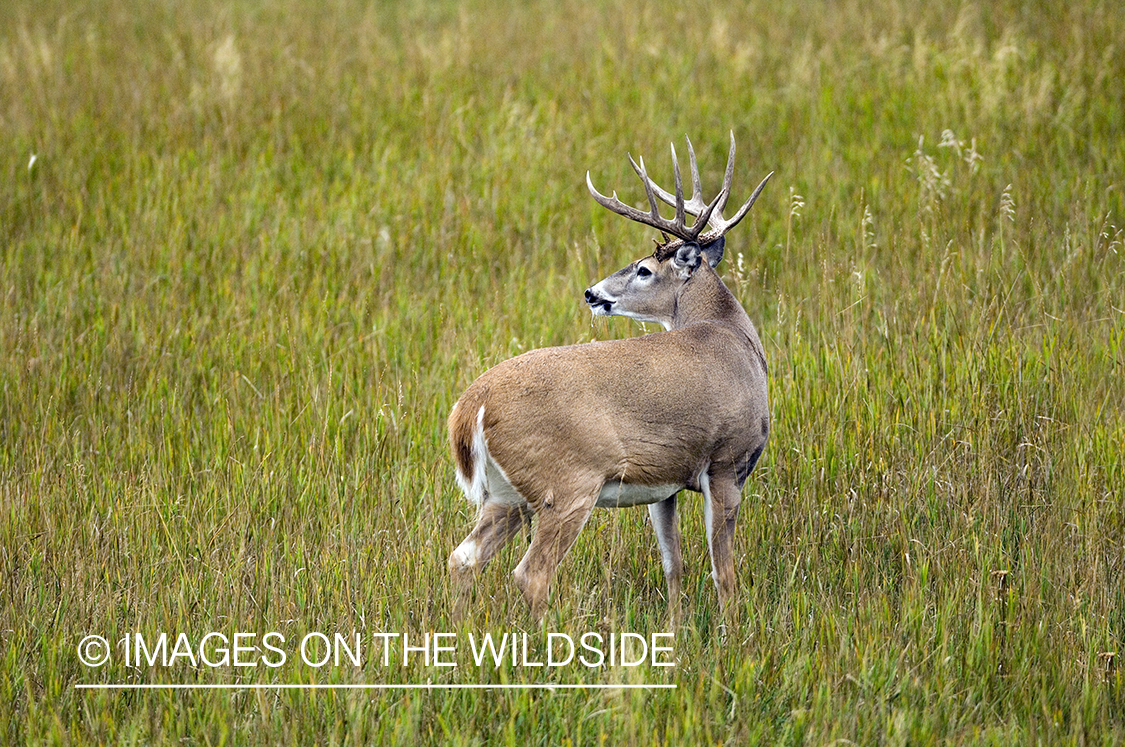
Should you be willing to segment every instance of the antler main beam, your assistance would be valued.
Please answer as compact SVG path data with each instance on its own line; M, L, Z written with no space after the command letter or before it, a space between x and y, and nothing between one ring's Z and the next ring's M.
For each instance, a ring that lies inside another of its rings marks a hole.
M718 194L710 203L704 203L696 158L691 141L687 139L692 185L692 197L684 201L682 181L674 144L671 147L675 187L675 195L659 187L647 174L642 157L639 164L629 156L630 162L644 184L651 211L647 213L620 202L615 191L612 197L606 197L595 189L587 171L587 186L595 200L608 209L632 220L656 228L666 235L670 235L687 242L709 243L724 235L745 217L773 173L765 177L745 204L728 220L723 218L722 212L725 208L732 184L735 158L735 142L733 130L730 134L730 147L723 185ZM669 220L659 215L657 198L676 209L675 219ZM690 228L686 224L686 213L697 219ZM705 227L710 229L700 241L700 235Z

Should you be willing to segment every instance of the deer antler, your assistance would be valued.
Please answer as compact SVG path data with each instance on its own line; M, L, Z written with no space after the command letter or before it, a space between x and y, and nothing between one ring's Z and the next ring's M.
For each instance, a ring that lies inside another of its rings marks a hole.
M630 157L630 161L645 187L651 209L648 214L621 202L614 191L613 198L605 197L594 188L588 171L587 186L595 200L605 207L632 220L656 228L666 235L669 234L686 242L709 243L724 235L744 218L762 191L772 172L763 179L746 203L728 220L723 218L722 213L728 199L733 176L735 153L734 131L730 133L730 149L722 188L711 203L704 203L697 164L691 141L687 139L692 185L692 197L684 201L682 182L675 147L671 146L675 186L674 195L661 188L647 175L642 157L639 165ZM676 208L676 216L672 221L659 216L656 198ZM694 216L697 220L689 229L686 225L685 213ZM704 227L711 229L700 239Z
M655 185L645 171L643 157L638 163L629 155L630 162L644 184L651 209L649 214L625 204L618 199L615 191L612 197L607 197L598 192L592 184L589 172L587 174L587 186L596 201L608 209L632 220L656 228L665 234L669 234L686 242L694 242L705 227L715 204L724 196L720 193L712 203L693 212L697 219L691 228L686 225L687 206L684 202L682 184L677 161L673 160L675 175L676 193L675 198ZM676 216L671 221L660 216L657 203L657 196L654 189L668 196L669 204L676 206Z

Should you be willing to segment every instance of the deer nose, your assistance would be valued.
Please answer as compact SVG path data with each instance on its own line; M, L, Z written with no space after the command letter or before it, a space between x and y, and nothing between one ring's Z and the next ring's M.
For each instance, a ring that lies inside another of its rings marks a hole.
M594 288L590 288L585 291L585 299L591 310L595 315L610 315L615 301L600 295Z

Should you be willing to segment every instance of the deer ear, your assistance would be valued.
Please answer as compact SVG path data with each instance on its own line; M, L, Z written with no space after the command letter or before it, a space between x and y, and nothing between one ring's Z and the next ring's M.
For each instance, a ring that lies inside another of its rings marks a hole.
M679 247L676 251L671 260L675 272L683 279L689 278L700 266L702 254L699 245L692 242L688 242Z
M711 267L714 268L720 263L724 255L725 243L725 238L721 236L700 249Z

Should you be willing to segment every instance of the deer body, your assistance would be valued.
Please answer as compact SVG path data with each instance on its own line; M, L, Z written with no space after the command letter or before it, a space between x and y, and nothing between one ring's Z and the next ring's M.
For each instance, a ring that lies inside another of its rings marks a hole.
M595 314L629 316L662 324L667 330L633 338L534 350L501 363L485 372L463 394L449 416L449 431L459 484L478 509L477 525L450 557L458 608L464 603L473 577L533 514L537 522L531 544L513 575L536 617L542 613L550 577L595 507L648 506L661 551L673 621L678 617L682 565L675 495L684 488L703 493L709 547L721 605L726 608L736 588L731 547L742 486L766 445L769 427L766 361L760 340L750 319L713 269L721 259L725 242L721 233L700 244L695 238L670 243L588 289L585 298ZM684 203L677 173L679 222L684 210L702 213L701 201ZM693 179L699 183L692 154Z
M450 418L460 478L470 486L487 456L499 467L521 500L538 513L547 490L559 491L543 477L590 471L602 482L596 505L638 505L663 500L684 487L699 491L698 475L712 465L728 464L744 480L769 431L765 364L757 334L746 318L741 326L709 319L641 337L535 350L501 363L484 374L461 397ZM496 488L470 493L470 499L479 506ZM701 370L708 374L700 387L685 387L686 382L699 382ZM633 488L665 485L653 495ZM508 490L500 500L517 501Z

